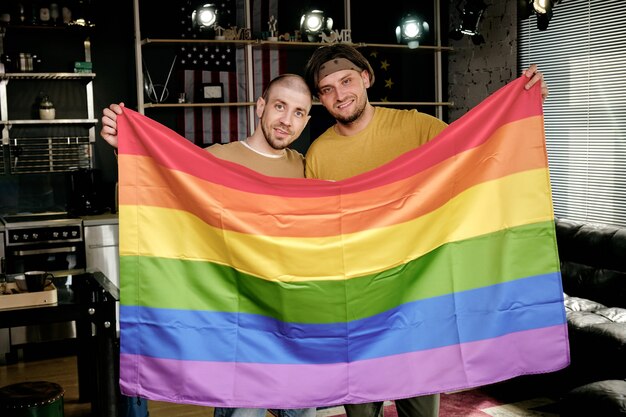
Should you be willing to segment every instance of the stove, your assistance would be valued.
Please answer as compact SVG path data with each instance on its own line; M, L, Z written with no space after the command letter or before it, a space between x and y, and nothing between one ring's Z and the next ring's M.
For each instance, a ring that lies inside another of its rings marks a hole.
M40 270L50 272L57 276L65 276L85 272L85 252L82 219L73 216L65 212L47 212L45 213L32 213L0 216L0 220L4 226L4 252L3 273L12 274L22 273L29 270Z
M47 213L43 213L7 215L0 217L5 229L5 243L6 247L39 244L47 244L63 242L83 242L82 219L72 216L65 212Z
M0 254L4 253L2 257L1 272L5 274L7 279L27 271L44 271L54 274L54 283L56 287L70 285L73 276L84 273L86 269L86 261L82 219L73 216L65 212L48 212L44 213L30 213L0 216L1 226L3 226L4 238L0 247ZM3 344L8 346L7 357L17 358L16 352L22 347L35 346L43 342L54 342L74 339L76 334L74 322L10 328L4 336L0 334L0 353Z
M41 213L33 213L11 214L6 214L1 216L3 223L15 224L19 223L23 224L34 223L49 221L69 220L79 220L79 218L71 215L67 212L45 212Z

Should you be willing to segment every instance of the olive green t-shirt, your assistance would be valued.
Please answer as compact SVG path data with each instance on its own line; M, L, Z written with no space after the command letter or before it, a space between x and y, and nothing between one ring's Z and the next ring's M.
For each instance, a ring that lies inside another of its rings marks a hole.
M357 134L350 136L343 136L336 133L333 126L328 129L313 142L306 155L306 177L330 180L340 180L360 174L378 167L394 159L403 154L424 144L436 136L447 127L446 123L430 115L413 110L406 110L376 107L373 119L365 129Z

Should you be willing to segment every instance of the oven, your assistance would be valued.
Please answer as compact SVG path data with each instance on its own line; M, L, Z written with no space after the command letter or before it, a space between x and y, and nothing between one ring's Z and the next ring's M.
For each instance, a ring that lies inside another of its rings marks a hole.
M4 252L1 261L2 272L10 280L12 276L31 270L39 270L53 273L55 285L70 285L72 276L86 272L86 263L84 237L82 219L70 215L64 212L58 213L42 213L7 215L0 217L4 228L3 242ZM4 351L7 361L14 362L26 351L33 351L53 343L71 350L71 343L76 337L76 328L73 322L32 326L14 327L8 331L8 341L0 342L0 346L9 345Z
M4 227L4 254L2 272L8 275L20 273L30 270L40 270L52 273L57 277L64 277L79 274L85 272L85 248L83 234L82 219L73 217L65 213L43 213L39 214L11 215L1 217Z

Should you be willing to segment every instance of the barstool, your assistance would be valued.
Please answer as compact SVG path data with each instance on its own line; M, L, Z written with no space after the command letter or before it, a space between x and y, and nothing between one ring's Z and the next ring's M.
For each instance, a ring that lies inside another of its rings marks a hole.
M33 381L13 384L0 388L0 415L8 417L64 417L64 412L63 398L64 392L62 387L55 383L43 381Z

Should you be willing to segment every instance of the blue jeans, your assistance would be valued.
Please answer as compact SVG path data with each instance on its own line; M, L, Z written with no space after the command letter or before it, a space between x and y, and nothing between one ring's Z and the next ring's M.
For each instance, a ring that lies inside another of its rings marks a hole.
M266 415L267 409L261 408L215 408L214 413L214 417L265 417ZM270 411L279 417L315 417L316 413L316 408L305 408L303 409L289 409L281 410L273 409Z
M120 399L119 409L118 407L120 417L149 417L148 406L148 400L142 398L136 397L128 397L121 394Z
M395 402L398 417L438 417L439 413L440 399L440 394L434 394L396 400ZM344 405L347 417L378 417L384 402L374 402L376 403L352 404Z

